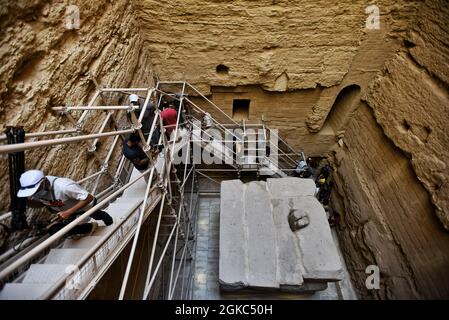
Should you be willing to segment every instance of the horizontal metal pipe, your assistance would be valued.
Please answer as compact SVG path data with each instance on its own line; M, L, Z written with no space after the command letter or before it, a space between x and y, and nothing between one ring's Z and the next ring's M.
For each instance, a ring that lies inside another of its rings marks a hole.
M151 88L103 88L99 90L102 92L110 92L127 91L146 91L150 89Z
M260 127L262 130L263 126L262 124L251 124L245 123L245 126L248 127ZM221 124L222 126L227 127L234 127L239 128L242 126L238 124L239 125L233 124Z
M40 132L26 133L25 135L25 139L30 138L40 137L45 136L55 135L62 134L66 134L75 133L79 131L76 129L66 129L68 130L50 131L44 132ZM0 138L0 142L1 140L5 140L7 139L6 135L1 135Z
M19 143L17 144L0 146L0 154L18 152L35 148L56 145L64 144L73 143L81 141L104 137L126 134L134 132L134 129L129 129L125 130L122 130L111 132L96 134L92 134L73 137L69 137L57 139L54 139L32 142Z
M104 171L105 170L101 170L93 174L78 181L77 183L80 184L99 175L103 173Z
M88 250L77 263L77 267L81 267L84 263L90 259L94 253L102 247L111 237L105 237L94 245L94 246L88 249ZM49 299L64 283L67 279L61 279L48 290L44 295L44 299ZM141 200L133 206L128 212L125 216L127 217L123 220L126 221L142 204L142 200ZM114 228L107 233L112 236L123 224L118 224L112 227ZM159 197L155 203L158 204Z
M63 236L86 218L108 203L108 202L116 197L121 193L146 175L150 171L148 169L132 181L128 183L122 187L106 198L99 202L93 207L85 212L63 228L51 236L45 241L30 251L27 255L22 257L6 268L0 271L0 282L1 282L17 269L40 252L44 250L51 245L56 241Z
M3 214L0 216L0 222L9 218L10 216L11 218L12 212L8 212Z
M52 107L53 112L54 111L61 111L80 110L121 110L136 109L140 109L136 106L77 106L69 107L71 106L65 107L61 106L59 107Z

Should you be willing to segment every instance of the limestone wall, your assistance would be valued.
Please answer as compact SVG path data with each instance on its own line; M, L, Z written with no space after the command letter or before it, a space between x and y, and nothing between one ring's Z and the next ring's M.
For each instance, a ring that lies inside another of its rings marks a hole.
M346 260L361 298L447 298L449 294L449 278L446 271L449 266L449 234L436 216L428 193L419 181L406 154L394 145L376 122L371 108L364 103L361 103L345 134L344 147L337 150L335 163L337 169L335 177L336 185L333 196L333 206L342 216L341 226L338 230ZM366 275L365 270L368 265L378 265L381 273L381 290L367 290L365 286Z
M227 1L199 0L172 1L166 0L145 0L138 3L142 27L152 53L151 59L156 73L163 79L181 79L186 80L199 87L205 93L209 92L210 86L231 86L257 84L270 91L281 91L335 86L340 84L350 68L352 62L366 36L365 23L368 16L364 11L370 3L363 0L349 1L260 0L256 1L246 0ZM414 1L398 4L393 1L384 0L375 2L382 10L383 23L390 25L396 32L404 28L404 20L415 5ZM221 64L229 68L228 72L217 72L216 67Z
M342 242L360 294L364 297L390 298L411 297L419 298L448 297L448 280L444 273L448 269L449 241L444 226L448 227L447 151L449 147L447 139L448 71L448 1L375 1L381 12L379 31L365 29L367 1L254 1L242 0L226 2L208 0L179 2L144 0L138 7L146 40L153 54L151 60L156 73L164 80L186 80L197 86L231 116L233 99L251 99L249 118L256 123L263 114L271 126L280 128L289 143L311 154L330 152L336 148L336 178L335 207L343 213ZM332 115L332 108L343 89L354 85L361 88L355 103L348 106L351 99L344 101L344 115ZM371 263L381 267L383 290L368 292L365 287L365 269ZM327 122L335 123L336 118L339 129Z
M150 85L152 79L148 59L148 52L145 48L139 30L132 5L126 0L110 1L106 0L98 1L38 1L1 1L0 22L0 130L7 125L24 125L26 132L57 130L73 127L67 119L49 111L49 107L68 104L86 105L96 89L94 78L100 85L118 87ZM74 179L78 179L98 170L100 165L94 155L86 153L87 143L79 143L70 145L42 148L26 152L26 168L41 168L48 174L69 176ZM9 188L6 156L2 156L0 166L0 195L4 200L0 202L0 207L5 210L9 203ZM80 13L80 30L70 30L66 29L66 9L69 4L78 6ZM85 132L91 132L98 129L105 116L103 112L99 111L90 115L89 125L85 127ZM112 138L99 141L103 145L98 149L99 159L104 155L105 147L111 142ZM105 99L111 101L117 98L111 95L105 95Z
M232 116L232 99L251 99L250 120L258 121L263 114L270 126L279 128L288 142L312 155L330 152L337 171L333 205L342 214L341 239L349 267L361 296L367 298L449 298L449 238L449 199L448 176L449 140L447 133L449 94L449 3L444 0L407 1L377 0L381 15L381 29L368 31L365 27L367 1L245 0L227 1L199 0L85 1L70 1L81 10L81 29L76 31L64 28L64 15L68 1L0 1L0 125L23 124L27 132L69 128L67 120L48 111L49 107L68 103L86 104L95 90L94 79L106 86L148 86L152 80L152 70L163 80L188 80ZM86 152L86 143L74 146L60 146L27 152L27 168L43 168L47 173L65 175L77 179L96 170L100 163ZM340 92L353 84L360 87L360 101L342 108L348 114L332 116L332 108ZM366 291L364 270L370 263L381 267L382 290ZM6 209L8 192L6 158L2 156L0 166L2 208ZM99 127L102 117L98 111L86 131L91 131Z
M449 30L447 24L449 5L444 1L425 1L418 9L418 13L405 36L402 45L391 59L387 61L383 70L370 85L365 94L366 103L360 104L344 135L342 148L337 148L336 156L337 178L337 192L334 196L334 203L339 212L344 212L343 222L340 235L360 293L364 297L401 298L449 298L449 278L446 271L449 267L449 232L443 228L449 228L448 199L449 192L447 163L449 142L446 134L448 119L447 106L449 102L448 87ZM364 287L365 269L370 263L380 266L382 283L380 291L369 291Z

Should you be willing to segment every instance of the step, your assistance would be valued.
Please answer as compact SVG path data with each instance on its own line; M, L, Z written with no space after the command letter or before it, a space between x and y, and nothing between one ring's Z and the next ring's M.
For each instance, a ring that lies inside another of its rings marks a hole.
M75 264L80 261L80 260L87 251L87 249L77 249L71 248L73 249L52 249L49 253L45 259L45 264Z
M108 208L108 212L114 219L118 219L117 220L127 216L131 213L131 209L134 207L132 205L123 203L112 203Z
M69 239L65 240L62 248L74 248L78 249L87 248L85 249L90 248L99 241L103 237L99 236L86 236L76 240L74 239Z
M143 195L146 189L146 183L145 178L141 178L136 182L124 191L123 196L121 197L130 196ZM138 171L138 170L134 168L131 175L130 180L131 181L135 179L142 174Z
M41 296L51 287L51 283L41 283L37 284L33 283L7 283L0 292L0 300L36 300Z
M142 201L143 201L143 197L144 195L137 197L136 196L132 197L131 196L123 197L116 199L117 200L110 204L125 204L134 205Z
M73 267L69 264L32 264L26 272L22 283L31 283L40 284L45 283L52 284L69 274Z

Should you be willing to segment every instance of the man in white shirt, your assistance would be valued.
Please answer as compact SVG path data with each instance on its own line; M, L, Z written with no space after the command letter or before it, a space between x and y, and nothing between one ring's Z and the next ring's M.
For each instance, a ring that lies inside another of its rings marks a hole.
M21 187L18 192L17 197L26 197L28 206L36 208L46 207L53 213L58 214L57 223L53 224L49 229L49 233L54 234L93 206L97 200L91 194L71 179L52 176L45 176L43 172L39 170L29 170L22 174L20 178ZM97 222L91 223L83 223L78 225L69 231L68 235L81 234L92 234L97 226ZM90 216L96 220L102 220L107 226L113 223L112 217L107 213L103 211L98 211Z

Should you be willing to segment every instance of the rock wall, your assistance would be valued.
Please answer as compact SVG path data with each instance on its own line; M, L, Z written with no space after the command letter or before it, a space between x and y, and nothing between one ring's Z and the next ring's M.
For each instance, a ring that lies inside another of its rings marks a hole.
M428 193L419 181L406 154L394 145L377 123L372 110L366 103L360 103L353 119L348 126L344 140L344 146L337 151L335 157L336 172L335 177L336 186L334 190L332 202L334 207L342 216L341 225L338 230L346 261L361 298L379 298L388 299L445 298L449 297L449 278L446 271L449 266L449 233L443 227L436 215ZM364 271L370 265L377 265L380 269L380 290L368 290L365 286L365 281L368 276Z
M363 1L251 1L239 0L225 3L210 0L184 1L175 5L168 1L144 0L138 6L145 36L152 53L151 61L158 76L164 80L186 80L197 86L231 116L233 99L250 99L249 121L258 122L262 114L272 127L278 127L288 142L312 155L335 150L336 180L335 207L344 214L341 237L361 297L390 298L412 297L417 298L448 297L448 280L443 270L448 268L449 243L444 226L448 227L447 151L449 144L446 134L448 95L448 2L440 0L412 1L376 1L380 14L380 29L371 30L364 27L368 16L365 10L370 3ZM364 285L366 277L365 268L370 264L379 264L382 274L382 291L367 291ZM341 102L337 97L349 87L358 88ZM345 114L331 113L335 109L343 110Z
M263 89L271 91L282 91L336 86L340 84L350 68L352 61L359 50L361 42L366 36L365 23L369 15L364 11L369 4L365 0L347 1L261 0L257 1L245 0L228 1L198 0L177 1L176 4L167 0L145 0L139 2L138 9L145 35L152 53L151 59L156 73L164 80L186 80L199 87L204 93L208 93L211 86L261 85ZM404 19L415 2L395 4L394 1L382 0L375 3L380 7L383 21L397 31L404 29ZM221 65L227 68L216 68Z
M449 30L447 23L449 16L449 4L445 1L425 1L419 7L413 22L403 38L403 44L387 62L383 70L370 85L364 96L365 103L360 104L344 135L342 148L337 148L335 155L337 192L334 196L334 204L339 212L344 212L340 235L350 268L362 297L393 298L449 298L449 279L447 272L449 265L449 234L447 230L449 226L447 153L449 142L446 134L448 118L447 107L449 102L448 87ZM366 265L379 265L381 272L381 290L368 291L364 285Z
M186 80L198 88L232 117L232 99L251 99L249 122L259 122L263 115L269 126L279 128L283 137L292 145L314 155L325 154L336 141L334 132L320 131L338 93L348 85L357 84L364 90L382 68L385 62L395 51L398 46L397 36L406 30L408 22L416 12L417 1L409 1L399 4L386 0L376 3L380 9L381 19L381 30L368 30L365 23L369 18L366 1L297 1L269 0L257 1L239 0L226 3L208 0L179 2L175 5L168 1L140 1L137 6L145 39L152 53L151 60L155 73L163 80ZM319 133L312 136L311 131Z
M142 40L132 4L125 0L111 1L106 0L98 1L79 0L75 1L26 1L1 1L0 20L0 124L2 131L6 125L24 125L26 132L58 130L74 127L67 119L51 112L50 107L69 104L86 105L96 90L95 81L101 85L110 87L149 86L152 80L147 51ZM96 156L87 152L87 143L57 146L26 151L26 169L39 168L50 174L67 176L77 180L99 170L106 148L113 138L102 139ZM0 203L1 209L6 210L9 203L9 190L7 160L6 156L1 156L0 168L0 195L5 200ZM73 30L66 29L67 17L66 10L69 5L77 5L80 13L80 28ZM88 133L98 129L106 115L101 110L90 114L83 131ZM106 101L116 101L119 97L111 95L103 95Z
M449 266L449 223L448 153L449 141L446 134L449 79L449 3L444 0L406 1L376 0L381 13L380 30L365 29L367 1L239 0L229 2L206 0L189 0L173 2L167 0L117 1L0 1L0 125L22 124L28 132L70 128L71 124L64 118L49 111L49 107L67 104L86 104L95 92L95 81L106 86L149 86L152 80L152 69L162 80L187 80L200 89L231 115L233 98L251 99L250 119L256 121L263 115L272 127L278 127L289 142L311 154L333 151L333 160L336 167L334 206L342 214L341 239L349 267L361 296L367 298L448 298L449 280L446 274ZM40 168L51 174L63 175L78 179L97 170L100 164L96 157L86 152L86 142L75 146L57 146L27 152L27 168ZM340 92L350 86L358 86L360 101L343 108L345 115L333 115L332 111ZM376 263L381 269L381 291L367 291L365 287L365 267ZM66 30L65 12L69 3L80 8L81 26L80 30ZM8 191L6 158L2 155L0 165L0 195L7 200ZM103 115L93 112L86 133L99 128ZM338 130L326 124L328 119L338 119ZM97 152L100 156L111 139L105 139ZM106 95L104 99L115 102L118 97ZM1 201L2 210L8 206L7 201Z

